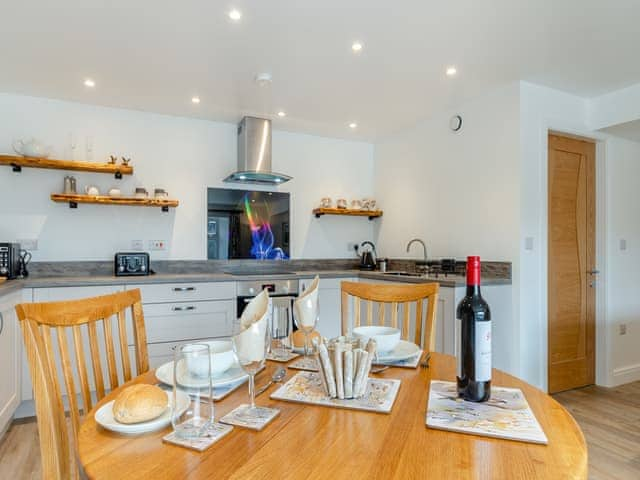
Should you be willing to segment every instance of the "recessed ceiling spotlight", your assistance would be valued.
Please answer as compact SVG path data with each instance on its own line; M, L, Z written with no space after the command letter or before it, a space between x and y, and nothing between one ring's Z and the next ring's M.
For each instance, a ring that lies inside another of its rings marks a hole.
M349 128L354 129L356 129L358 125L356 124L358 123L353 122L349 124Z
M95 81L89 78L87 78L86 80L85 78L84 85L87 87L91 88L95 87Z
M281 118L286 116L286 112L282 111L280 111L276 114L280 117L281 117Z
M229 11L228 15L230 19L234 21L238 21L241 19L242 15L242 14L239 10L235 9L233 9Z
M351 47L353 51L354 52L358 53L359 52L363 49L363 44L359 42L354 42Z
M456 75L457 73L457 68L454 66L448 66L446 70L446 75L451 77Z
M194 96L193 98L192 96L191 102L195 104L199 104L201 100L200 99L198 96Z

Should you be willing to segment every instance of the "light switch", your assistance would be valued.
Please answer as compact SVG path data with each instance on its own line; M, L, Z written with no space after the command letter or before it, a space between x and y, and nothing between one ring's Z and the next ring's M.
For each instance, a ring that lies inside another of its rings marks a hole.
M627 248L627 243L626 239L620 239L619 243L619 247L621 251L625 251Z
M533 237L525 237L525 250L527 250L532 251L534 248L534 241Z

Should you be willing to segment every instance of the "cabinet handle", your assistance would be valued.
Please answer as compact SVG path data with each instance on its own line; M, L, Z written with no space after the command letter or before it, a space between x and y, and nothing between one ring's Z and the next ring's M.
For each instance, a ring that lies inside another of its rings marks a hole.
M0 335L1 335L3 330L4 324L4 318L2 312L0 312Z
M176 306L172 307L173 312L174 311L191 311L196 309L196 307L194 306Z
M177 292L194 291L197 289L194 287L175 287L174 286L173 291Z

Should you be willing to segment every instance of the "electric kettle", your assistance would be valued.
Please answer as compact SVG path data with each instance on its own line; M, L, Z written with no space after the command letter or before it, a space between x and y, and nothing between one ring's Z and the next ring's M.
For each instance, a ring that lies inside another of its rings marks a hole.
M376 266L376 250L375 246L372 242L368 241L364 241L360 246L360 248L367 246L371 248L367 250L363 250L361 254L361 258L359 268L362 270L375 270Z

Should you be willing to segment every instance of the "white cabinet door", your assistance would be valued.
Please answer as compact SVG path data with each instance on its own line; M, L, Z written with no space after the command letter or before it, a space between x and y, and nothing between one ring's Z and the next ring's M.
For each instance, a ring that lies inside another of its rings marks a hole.
M21 339L17 317L15 311L15 305L21 302L21 293L16 292L0 298L0 436L4 432L20 402L19 389L19 379L18 350Z
M352 278L321 278L319 288L319 320L317 328L321 335L328 338L332 338L341 335L341 292L340 285L342 281L356 281ZM306 290L313 280L313 278L300 279L300 292Z
M228 337L232 335L233 324L235 320L235 301L229 300L225 301L209 301L151 304L144 304L145 326L148 344L168 342L177 342L210 338ZM128 338L133 340L133 333L129 331Z
M126 290L140 289L142 300L144 304L155 303L178 302L210 301L213 300L231 300L235 298L236 292L236 287L235 282L196 282L192 283L143 284L126 285Z

